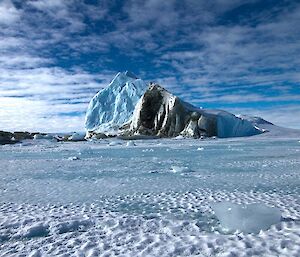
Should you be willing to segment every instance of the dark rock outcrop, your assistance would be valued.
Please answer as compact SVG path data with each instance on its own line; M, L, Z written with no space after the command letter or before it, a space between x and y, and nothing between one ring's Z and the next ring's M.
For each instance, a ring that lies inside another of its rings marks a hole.
M18 131L13 133L13 138L14 136L15 140L20 141L20 140L33 139L34 135L39 133L35 133L25 132Z
M35 133L16 131L17 132L12 132L0 131L0 145L9 144L13 144L22 141L22 140L33 139L35 135L46 135L36 132Z
M16 142L16 140L14 140L13 133L2 131L0 131L0 145L8 144L12 144Z
M121 128L123 129L122 136L128 136L141 135L165 137L175 137L179 135L197 138L204 136L209 137L215 136L222 137L247 136L261 133L261 131L253 126L249 121L239 118L234 115L224 111L214 110L210 111L197 108L183 101L179 98L173 95L157 84L151 84L148 89L141 98L136 106L131 120Z

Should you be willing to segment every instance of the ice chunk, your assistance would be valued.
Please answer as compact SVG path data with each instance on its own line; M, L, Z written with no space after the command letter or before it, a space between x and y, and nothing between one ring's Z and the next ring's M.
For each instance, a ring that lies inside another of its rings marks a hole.
M220 202L218 203L212 203L211 206L216 215L220 222L223 228L228 231L235 231L237 230L246 233L258 233L262 230L266 230L272 225L280 222L281 218L281 213L279 209L274 207L270 207L260 203L241 205L243 204L236 204L229 202Z
M76 132L72 134L68 139L68 140L73 141L83 141L85 137L85 134L83 133L78 133Z
M35 140L45 139L43 138L45 137L41 134L35 134L33 138Z
M127 146L136 146L136 144L132 141L128 141L126 145Z
M178 140L184 139L184 136L180 135L177 136L173 139Z
M49 233L49 226L48 224L40 223L36 223L38 224L34 224L26 226L19 231L19 234L24 237L30 238L35 237L40 237L47 236Z
M179 173L192 172L192 171L189 167L183 166L171 166L171 171L175 173Z
M33 140L37 140L48 139L53 139L53 136L47 134L43 134L37 133L39 134L35 134L33 137Z
M52 229L57 233L60 234L68 233L69 232L73 232L77 230L81 230L89 228L88 227L93 225L93 221L88 218L83 218L80 217L69 220L63 221L62 221L57 224L54 224Z
M72 156L67 159L73 161L75 160L79 160L80 158L76 156Z
M115 141L110 142L108 145L111 146L116 146L121 145L121 142Z

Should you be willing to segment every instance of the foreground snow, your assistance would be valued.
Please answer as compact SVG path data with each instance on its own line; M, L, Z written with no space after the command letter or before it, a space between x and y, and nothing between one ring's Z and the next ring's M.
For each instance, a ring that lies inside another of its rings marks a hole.
M300 256L300 147L299 138L271 140L260 136L255 138L216 140L189 140L183 139L123 141L117 139L81 142L56 143L45 140L34 140L14 145L0 146L0 256L113 256ZM282 220L257 234L225 232L212 208L216 202L227 202L239 204L255 204L278 208Z

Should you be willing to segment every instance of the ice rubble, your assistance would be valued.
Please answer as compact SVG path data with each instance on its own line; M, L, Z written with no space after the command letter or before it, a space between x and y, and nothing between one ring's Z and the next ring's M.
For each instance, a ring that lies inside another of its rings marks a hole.
M263 204L258 204L260 203L241 205L243 204L236 204L229 202L220 202L216 203L211 203L212 208L224 229L230 231L238 231L246 233L258 233L262 230L266 230L272 225L281 222L281 213L279 209L274 207L269 207Z
M68 139L70 141L83 141L85 137L85 134L83 133L74 132Z
M88 133L99 132L104 133L106 132L111 133L115 133L123 123L129 120L132 114L136 104L146 89L147 88L146 84L143 80L139 79L133 74L127 71L125 72L119 72L111 82L108 87L100 91L94 96L90 102L86 115L85 127Z
M45 139L45 136L41 134L36 134L35 136L34 134L33 140L38 140Z
M173 165L172 167L171 165L171 172L176 173L182 173L189 172L193 171L188 167L184 166L177 166Z
M131 140L127 142L126 146L129 146L127 147L132 146L136 146L136 144Z

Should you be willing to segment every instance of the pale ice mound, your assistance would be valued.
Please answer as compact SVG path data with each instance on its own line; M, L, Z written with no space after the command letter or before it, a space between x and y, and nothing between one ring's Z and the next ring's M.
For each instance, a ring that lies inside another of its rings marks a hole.
M258 233L262 230L266 230L270 228L270 226L279 223L281 220L281 213L279 209L274 207L269 207L263 204L256 203L243 205L241 204L236 204L229 202L221 202L217 203L213 203L212 208L224 229L230 231L238 231L246 233Z
M92 99L89 105L86 115L85 127L88 132L106 133L115 134L123 123L127 122L132 115L135 106L139 99L145 91L147 87L146 83L142 80L137 78L134 74L127 71L125 72L119 72L108 86L108 87L98 92Z
M189 167L183 166L172 166L171 169L172 172L177 173L192 172L192 171Z
M84 140L85 136L85 134L83 133L74 132L68 139L68 140L73 141L80 141Z
M53 139L53 135L47 134L38 134L40 133L36 134L33 136L33 140L51 140Z

